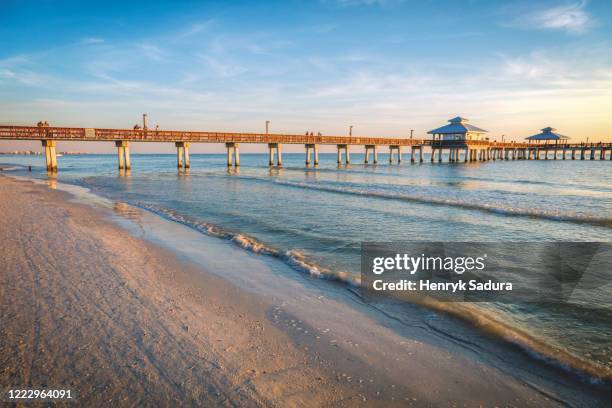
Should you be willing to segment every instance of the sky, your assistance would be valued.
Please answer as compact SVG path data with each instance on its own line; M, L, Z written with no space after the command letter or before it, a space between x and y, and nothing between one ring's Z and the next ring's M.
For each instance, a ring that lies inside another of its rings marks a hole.
M56 126L131 128L146 111L151 126L174 129L262 132L268 119L273 132L302 134L307 131L344 135L353 124L353 135L408 137L412 128L416 139L458 115L471 119L470 123L488 130L493 139L519 140L549 125L576 140L612 140L612 2L608 0L546 0L538 1L424 0L200 1L144 2L24 1L0 0L0 124L33 124L43 119ZM35 145L0 141L0 149ZM172 148L153 146L139 149L143 151ZM112 150L111 146L97 146L92 149Z

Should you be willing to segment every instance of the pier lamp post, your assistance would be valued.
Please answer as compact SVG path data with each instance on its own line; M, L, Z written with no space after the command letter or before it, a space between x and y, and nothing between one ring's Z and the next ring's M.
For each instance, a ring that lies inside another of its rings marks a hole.
M270 122L268 119L265 123L266 127L266 134L270 133L269 132L269 126Z
M349 128L349 136L352 137L352 133L353 125L350 125Z
M502 143L506 142L505 141L505 135L502 135Z
M413 139L413 135L414 129L411 129L410 132L410 139L412 140Z

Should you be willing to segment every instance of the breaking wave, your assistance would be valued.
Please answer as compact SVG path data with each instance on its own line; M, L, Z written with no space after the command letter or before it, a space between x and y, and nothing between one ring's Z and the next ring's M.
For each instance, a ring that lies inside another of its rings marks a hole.
M186 216L169 209L161 206L143 203L137 203L136 206L154 213L166 219L180 223L207 235L228 240L240 247L253 253L271 256L281 260L297 271L304 272L310 275L350 284L358 287L360 284L360 278L350 274L349 272L334 272L307 260L305 255L299 251L293 249L284 251L269 247L253 238L241 233L237 233L226 230L215 225Z

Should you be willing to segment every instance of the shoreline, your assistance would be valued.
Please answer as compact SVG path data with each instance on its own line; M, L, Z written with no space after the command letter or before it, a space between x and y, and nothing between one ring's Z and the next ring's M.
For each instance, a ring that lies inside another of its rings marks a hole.
M261 353L270 353L290 366L294 363L291 381L261 378L280 371L277 367L262 369L268 362L252 361L259 387L240 389L242 393L227 399L246 398L241 402L265 401L264 405L292 403L298 405L357 404L371 405L409 402L416 406L454 402L495 404L513 403L522 406L554 406L563 402L578 406L587 401L595 406L607 397L584 384L577 386L570 377L558 374L551 368L538 368L535 374L527 375L527 359L518 359L519 370L504 360L516 353L502 354L498 361L487 361L490 357L477 348L470 349L417 324L412 328L375 314L347 292L343 294L331 285L325 288L305 276L283 277L284 270L277 260L260 258L255 254L240 255L254 274L227 270L232 265L222 265L208 246L225 253L238 254L239 248L230 248L227 243L217 239L189 234L186 227L170 221L159 221L155 215L128 206L122 209L132 225L120 227L105 219L109 215L68 201L64 193L50 191L45 187L0 177L0 189L13 182L24 190L13 195L28 194L50 206L49 210L64 214L68 226L82 222L115 238L128 241L129 247L147 248L148 254L163 254L145 262L148 268L165 270L152 275L142 266L133 270L116 269L113 276L123 278L133 292L151 299L147 306L156 309L160 319L170 321L167 311L159 310L157 304L160 298L175 306L185 301L182 291L188 289L191 310L197 310L186 323L165 330L185 342L193 332L203 333L211 329L198 317L212 313L206 307L239 309L253 330L245 344L231 345L232 349L242 346L249 350L254 346ZM99 244L86 230L75 228L92 241L93 257L102 249L113 248L112 254L122 262L134 262L138 258L103 234ZM412 356L406 360L407 367L385 367L390 361L397 365L393 352L401 357ZM172 233L177 240L174 245L185 245L178 259L167 239ZM217 366L213 377L222 383L230 373ZM67 265L63 278L79 276L74 265ZM297 383L307 390L300 396L286 390ZM26 219L35 208L30 204L19 210ZM233 295L230 300L219 296L208 285ZM381 380L360 378L365 370L380 376ZM491 382L497 385L487 392L475 390ZM52 245L41 238L31 237L45 248ZM136 330L148 322L128 322ZM564 385L578 387L571 395L565 390ZM356 329L370 331L370 336L352 332ZM0 204L11 211L17 210L3 200ZM442 395L433 397L432 384ZM186 284L179 287L174 280L178 277ZM305 297L289 304L296 294ZM241 329L231 326L231 337ZM327 316L332 312L342 312L344 316ZM115 309L122 310L130 305L118 304ZM330 331L338 333L332 338L327 338ZM208 356L210 360L218 362L221 358ZM245 362L239 359L234 365L241 366ZM105 339L98 339L101 345L107 346ZM22 228L21 233L35 234ZM202 297L212 301L202 304ZM223 400L209 400L216 404Z

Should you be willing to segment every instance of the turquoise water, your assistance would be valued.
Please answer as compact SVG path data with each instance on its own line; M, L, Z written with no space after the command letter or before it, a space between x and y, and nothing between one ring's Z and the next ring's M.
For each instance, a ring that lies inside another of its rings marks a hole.
M503 161L461 164L387 164L383 154L379 165L364 165L362 155L352 153L352 165L337 167L335 154L321 154L318 168L305 168L302 154L284 154L284 167L280 169L267 167L267 155L242 155L240 171L227 169L224 155L192 155L189 174L178 174L174 155L132 155L132 170L129 176L119 176L115 157L110 155L63 156L59 158L58 181L80 185L108 198L142 207L206 233L233 240L246 249L274 255L303 271L353 281L360 273L360 246L362 241L612 241L612 161ZM589 371L611 379L612 361L612 283L583 299L578 298L562 305L506 305L492 303L470 305L469 314L484 314L501 323L498 334L521 343L511 332L527 334L531 340L521 344L542 355L560 359L564 364L577 365L558 354L560 350L591 366ZM34 166L32 173L21 170L17 172L45 180L44 156L0 156L0 163ZM469 313L460 305L453 305L460 313Z

